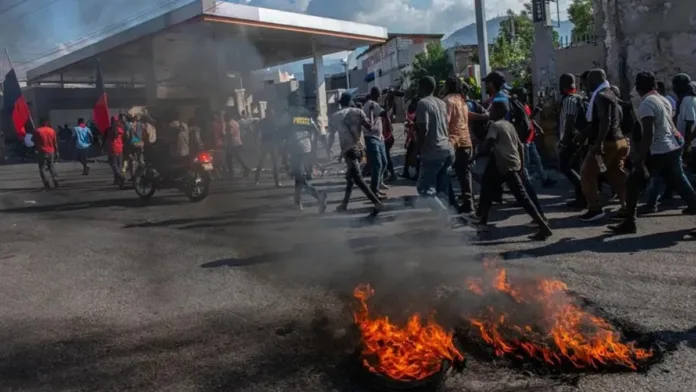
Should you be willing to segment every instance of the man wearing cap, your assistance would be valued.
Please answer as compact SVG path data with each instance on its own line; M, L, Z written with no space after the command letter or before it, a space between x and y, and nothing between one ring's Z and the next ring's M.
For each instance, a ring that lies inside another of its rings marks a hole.
M482 184L482 194L479 207L480 211L479 217L472 217L479 225L486 226L490 209L492 205L493 193L497 192L502 182L506 184L518 202L532 218L538 228L538 232L529 238L535 240L546 240L552 233L545 219L529 198L523 182L524 170L524 157L523 153L524 147L514 126L509 121L505 120L509 111L509 102L493 99L490 108L490 117L493 122L490 124L483 151L491 152L495 159L495 167L498 175L494 178L490 178Z
M341 151L340 155L346 163L346 187L343 200L337 208L339 212L346 211L354 185L358 186L365 195L374 205L372 216L376 215L382 210L383 206L379 199L363 180L360 168L360 161L364 153L363 138L363 129L372 129L372 125L369 121L364 111L355 107L350 94L345 93L340 96L339 104L342 108L332 115L329 121L329 134L328 149L332 146L338 134Z
M504 104L508 109L505 113L505 120L511 122L513 118L508 94L503 90L511 88L506 83L504 75L501 72L495 71L484 77L485 86L487 93L491 97L488 102L488 107L491 107L493 103L498 102ZM527 171L523 167L522 177L522 181L528 196L542 216L544 216L543 210L538 199L538 196L529 178ZM489 169L484 172L484 176L494 181L498 181L495 178L495 170ZM495 155L489 160L488 165L495 165ZM482 181L486 181L485 177ZM479 207L479 213L481 211Z
M450 196L451 186L449 176L449 169L454 161L454 151L450 142L447 126L447 106L443 101L433 95L437 85L433 77L427 76L420 79L418 88L421 99L418 103L416 111L416 118L418 151L420 152L420 172L417 182L417 188L419 195L427 200L433 210L447 211L446 207L437 197L438 193L443 193ZM456 200L450 200L451 204L453 201L456 205Z
M301 197L303 189L318 201L319 212L324 213L326 206L326 200L327 196L325 192L319 191L308 181L306 174L306 170L307 164L312 160L312 138L320 133L316 124L312 118L312 113L302 105L302 97L296 92L292 92L288 98L288 108L281 118L279 124L287 129L286 144L285 144L290 156L291 173L295 181L294 200L296 205L299 209L303 208Z

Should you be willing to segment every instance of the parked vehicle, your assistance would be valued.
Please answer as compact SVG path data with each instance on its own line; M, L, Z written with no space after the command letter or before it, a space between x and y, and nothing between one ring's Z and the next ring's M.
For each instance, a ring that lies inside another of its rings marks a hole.
M173 188L179 189L182 192L193 202L197 202L201 201L207 197L212 177L211 176L213 169L213 160L211 154L207 151L202 151L197 154L188 165L181 167L174 166L164 167L164 163L147 162L137 168L133 178L134 188L138 196L142 199L146 200L153 196L158 189Z

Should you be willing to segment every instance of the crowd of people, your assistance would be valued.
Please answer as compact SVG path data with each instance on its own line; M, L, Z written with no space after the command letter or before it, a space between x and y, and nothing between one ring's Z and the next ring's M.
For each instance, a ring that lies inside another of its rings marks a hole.
M281 164L295 183L295 204L302 209L302 191L317 199L321 213L326 209L326 193L311 184L313 169L326 170L317 158L321 143L330 157L335 138L339 138L340 158L346 165L346 189L337 211L346 211L355 184L375 206L372 215L379 214L388 195L389 182L397 179L391 153L395 140L391 123L393 107L379 89L374 88L363 102L356 102L350 94L340 96L340 108L328 120L328 139L298 93L292 93L284 106L269 107L264 119L252 119L233 110L208 114L199 109L188 122L177 117L158 122L146 112L134 116L123 114L112 118L111 127L101 135L79 118L70 134L85 176L89 174L88 153L97 142L107 154L116 185L122 186L147 156L157 156L155 146L166 146L165 158L174 164L204 149L213 151L217 178L232 178L237 164L245 177L253 172L243 153L243 127L254 125L258 156L254 182L259 183L263 165L270 154L275 185L281 187L279 168ZM609 227L617 233L636 233L636 216L656 212L659 204L667 205L676 193L686 202L685 214L696 214L696 195L684 168L684 158L694 170L696 159L690 155L691 146L696 144L696 86L687 74L679 74L670 81L675 97L666 94L666 85L649 72L639 72L634 82L638 105L623 99L618 88L610 83L604 70L594 69L578 77L566 73L559 78L559 97L553 101L557 119L559 171L566 176L574 191L567 207L585 211L578 218L590 222L606 217L600 190L607 183L620 206L612 217L621 223ZM544 240L553 234L534 187L535 176L541 187L553 187L556 182L546 173L535 139L544 132L534 119L542 109L531 109L526 89L510 87L502 73L494 71L483 79L488 100L482 102L469 98L469 86L456 77L449 77L440 88L433 77L423 77L418 84L418 96L409 103L406 115L406 153L402 177L414 180L417 192L435 210L442 211L481 230L488 230L488 216L493 204L501 202L504 186L532 219L529 225L538 229L531 239ZM55 131L43 120L33 134L42 182L50 189L49 172L54 187L59 187L54 165L59 150ZM457 177L460 194L456 196L450 173ZM473 179L481 185L478 197L474 194ZM647 193L646 203L637 208L641 194ZM416 177L410 175L415 165Z
M567 207L585 211L578 218L586 222L602 219L607 215L600 193L601 187L608 183L620 207L611 218L621 222L608 228L619 234L636 233L636 216L656 212L658 200L667 206L676 191L686 205L683 214L696 214L695 204L696 194L684 169L685 156L693 166L696 162L690 150L696 139L693 129L696 118L696 86L685 73L672 78L671 86L676 98L666 94L666 85L649 72L638 73L634 85L640 102L635 109L633 103L622 99L618 88L611 84L603 70L594 68L577 78L569 73L559 78L559 99L555 100L559 140L557 149L561 170L575 190ZM534 119L541 109L531 110L526 90L510 88L501 72L492 72L484 80L488 100L478 103L467 96L469 88L456 77L448 78L440 92L433 77L424 77L419 81L418 97L411 102L407 115L407 149L403 177L410 178L410 168L415 160L417 193L429 202L433 209L447 211L481 230L488 230L488 215L493 203L500 202L504 184L531 218L530 225L539 231L530 238L545 241L552 233L532 181L535 174L543 188L556 185L544 169L535 140L543 132ZM353 184L357 184L375 206L374 214L378 213L386 196L379 174L373 173L370 186L365 184L359 171L359 162L364 152L368 162L381 160L384 145L381 122L389 117L379 105L379 91L373 91L367 103L360 108L348 95L341 96L341 110L334 114L329 124L329 132L339 134L342 155L346 162L348 186L339 210L346 209ZM479 179L480 193L475 206L472 183L472 166L477 161L485 167ZM461 194L457 199L450 179L450 170L457 176ZM646 203L638 209L638 201L643 193L647 193ZM372 163L373 171L382 169L381 163Z

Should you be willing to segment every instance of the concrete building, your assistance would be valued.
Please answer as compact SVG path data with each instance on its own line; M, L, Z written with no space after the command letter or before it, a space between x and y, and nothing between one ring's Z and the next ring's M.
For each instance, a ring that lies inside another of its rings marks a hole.
M238 79L249 80L251 71L308 58L314 59L318 111L321 120L326 117L327 107L323 60L324 55L368 45L383 44L388 38L385 28L364 24L209 0L191 0L189 3L53 60L27 72L28 83L37 88L48 83L95 83L96 58L100 58L105 83L145 87L145 105L209 106L212 110L223 110L234 104L241 113L248 101Z
M316 78L314 68L312 64L304 64L303 68L305 79L303 86L305 94L305 98L310 107L315 105L316 99ZM364 94L368 92L368 84L365 80L366 70L362 69L354 69L348 71L351 90L354 94ZM331 90L346 89L348 84L345 72L325 76L326 89Z
M622 94L626 95L630 93L636 73L645 70L654 71L659 79L668 83L674 75L681 72L689 73L692 77L696 76L696 0L593 0L593 6L597 33L605 49L606 69L610 78L621 88Z
M447 55L456 75L466 78L470 77L475 79L480 86L482 76L480 73L480 67L478 63L478 45L457 45L447 49Z
M367 71L366 80L369 88L376 87L383 89L395 86L398 87L407 82L405 75L410 71L413 62L418 54L426 53L428 44L432 42L439 42L444 35L438 34L389 34L386 42L372 45L356 59L362 63L361 68Z

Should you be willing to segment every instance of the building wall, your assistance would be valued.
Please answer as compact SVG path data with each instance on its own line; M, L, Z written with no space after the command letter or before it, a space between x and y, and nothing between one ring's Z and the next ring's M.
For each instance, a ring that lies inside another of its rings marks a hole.
M362 68L366 70L367 74L374 73L375 79L368 83L368 88L376 87L383 89L396 85L403 81L405 77L405 72L404 68L410 66L413 62L418 54L426 52L428 43L439 41L439 38L396 37L388 41L383 45L373 48L362 57Z
M572 46L556 49L556 73L558 76L567 73L578 75L587 70L600 67L604 67L604 46L600 43L595 45Z
M668 82L676 73L685 72L696 77L696 1L692 0L593 0L597 32L605 48L607 73L612 80L621 87L622 92L625 96L630 92L635 75L642 70L648 70L656 73L658 79Z

